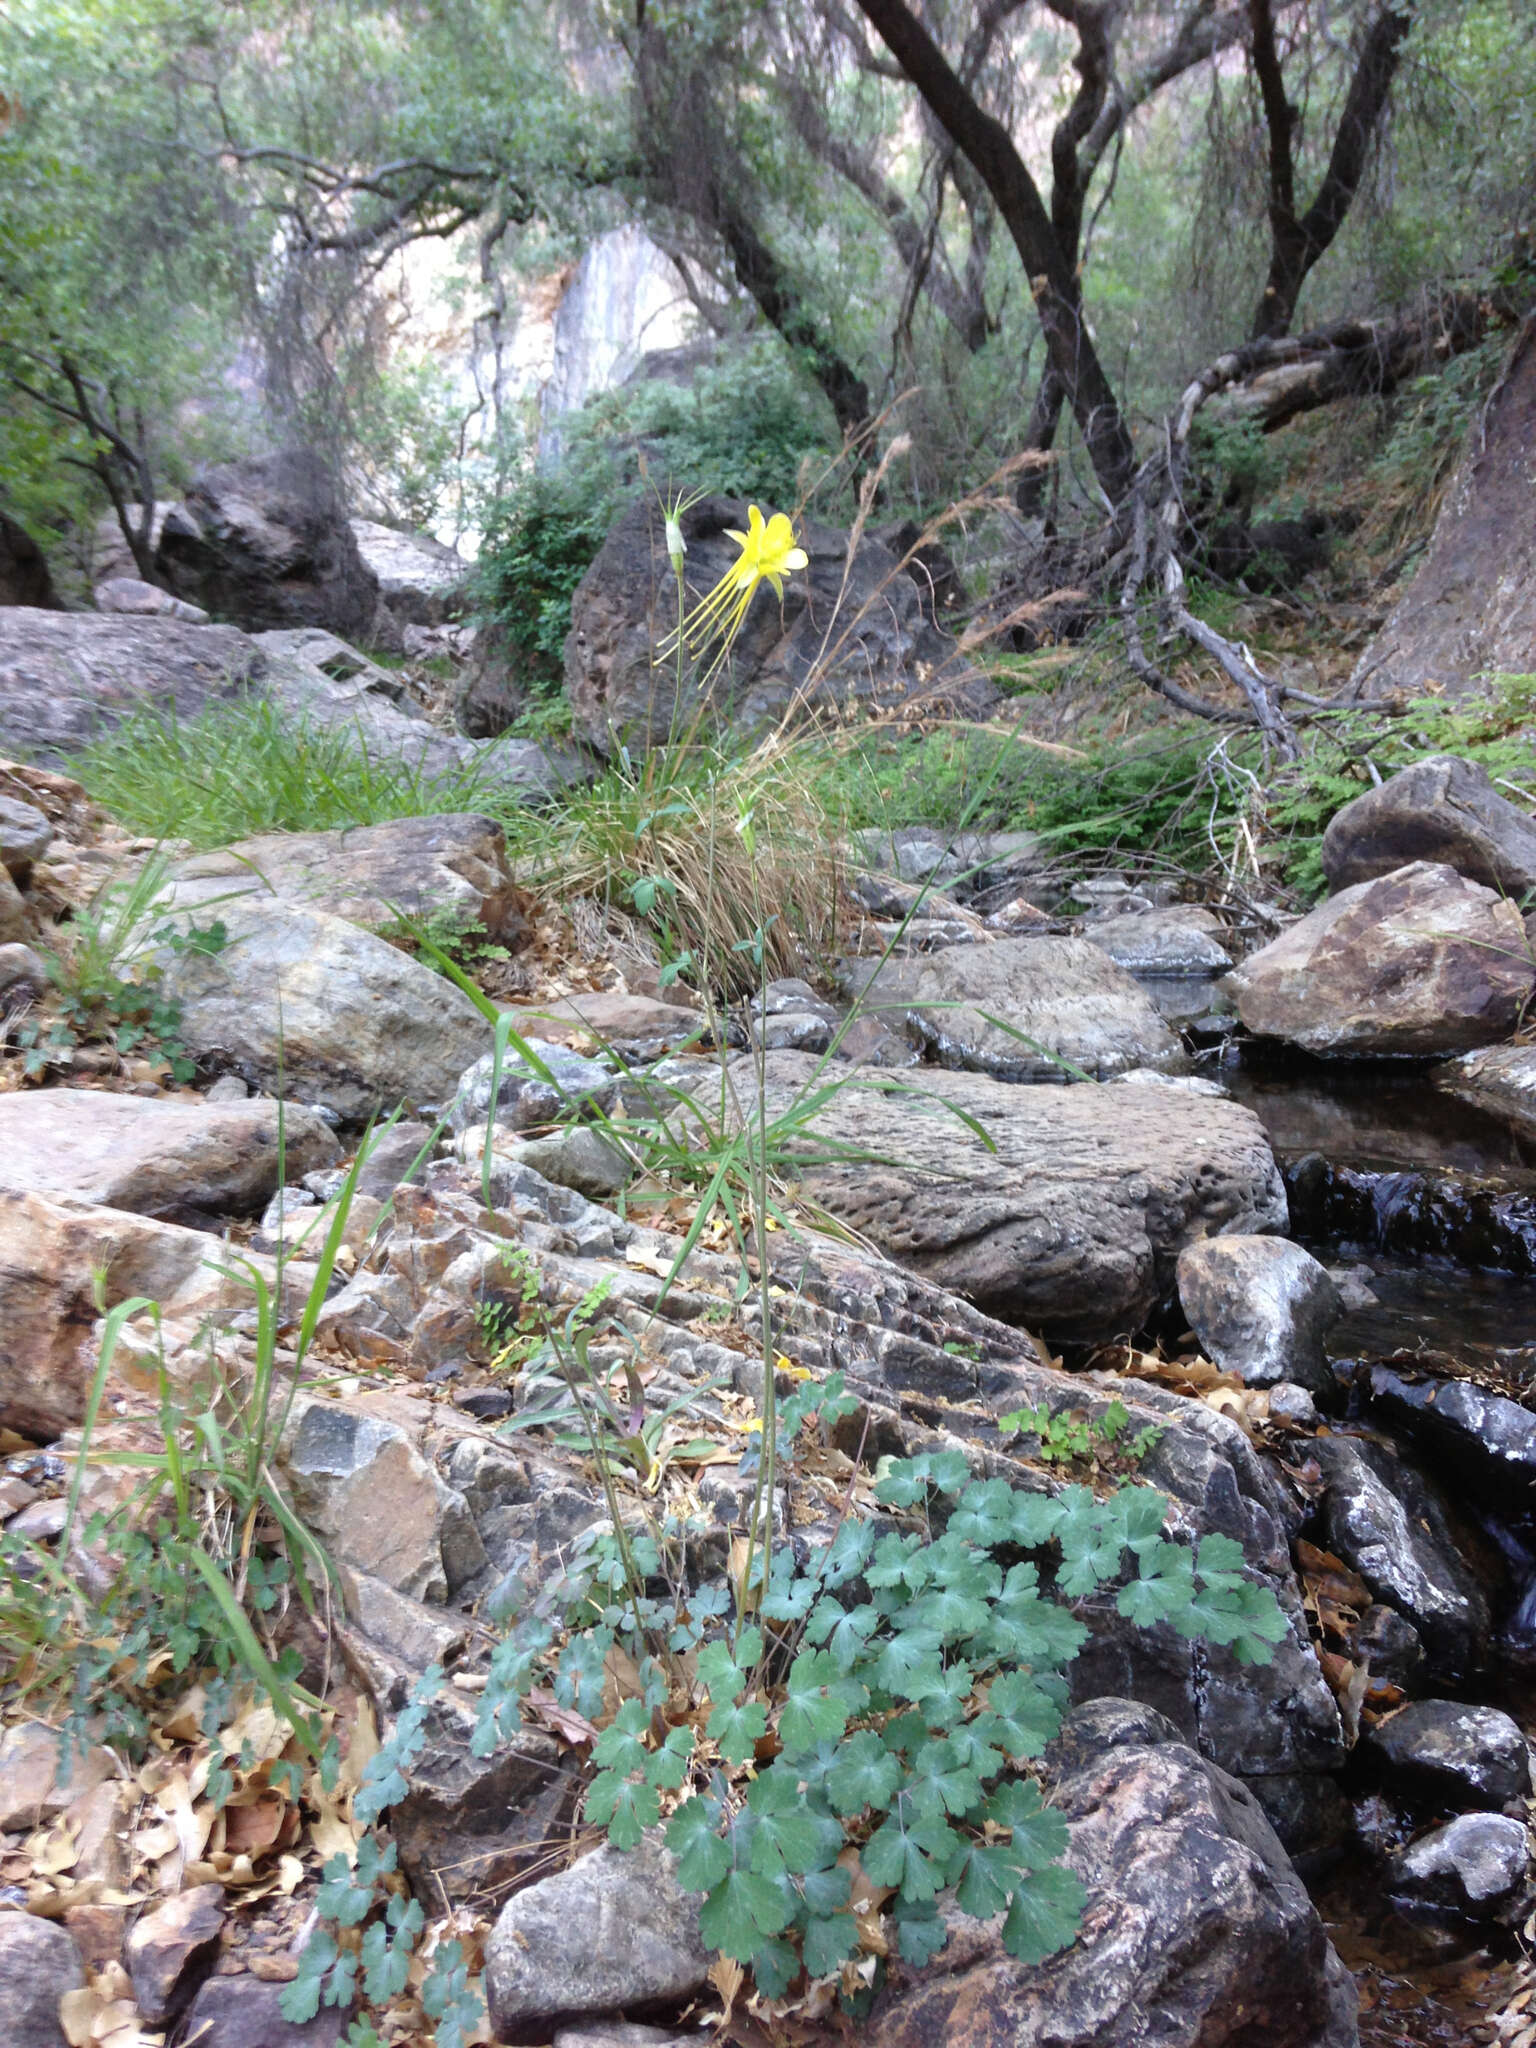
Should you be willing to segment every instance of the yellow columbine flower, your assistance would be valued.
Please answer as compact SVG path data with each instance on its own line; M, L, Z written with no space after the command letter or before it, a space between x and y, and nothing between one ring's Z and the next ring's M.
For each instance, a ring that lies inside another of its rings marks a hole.
M713 667L719 667L739 631L758 585L766 580L782 601L784 575L809 565L807 553L797 545L789 516L777 512L768 520L756 504L749 506L749 531L727 530L727 536L740 544L741 554L659 650L663 659L676 652L681 640L696 654L718 638L722 644Z

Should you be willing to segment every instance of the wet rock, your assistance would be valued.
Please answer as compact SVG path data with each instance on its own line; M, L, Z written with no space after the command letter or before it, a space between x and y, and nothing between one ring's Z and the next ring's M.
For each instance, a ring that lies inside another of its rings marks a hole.
M1419 1470L1395 1450L1369 1439L1337 1435L1315 1438L1310 1450L1328 1485L1322 1510L1325 1543L1367 1582L1375 1598L1402 1614L1417 1630L1434 1669L1454 1674L1478 1669L1487 1655L1491 1625L1488 1599L1480 1581L1467 1564L1442 1501Z
M272 898L243 897L219 907L228 942L218 951L157 949L166 996L182 1008L181 1041L198 1059L232 1069L253 1086L282 1086L290 1094L358 1121L407 1101L439 1101L452 1096L460 1075L484 1045L488 1028L467 997L428 967L338 916Z
M609 1068L561 1046L530 1039L525 1041L543 1073L532 1062L509 1048L502 1061L496 1097L495 1122L517 1131L569 1117L585 1104L611 1109L618 1096L618 1080ZM453 1102L449 1127L459 1134L486 1120L491 1101L494 1056L487 1052L464 1071L452 1091Z
M1373 1408L1386 1420L1403 1425L1436 1455L1436 1462L1462 1474L1482 1493L1509 1506L1528 1510L1536 1493L1536 1415L1519 1403L1485 1390L1474 1382L1425 1376L1414 1371L1411 1355L1400 1363L1373 1365L1368 1384Z
M193 624L209 624L210 613L195 605L187 603L158 586L130 576L110 577L97 584L94 593L97 610L109 613L170 618Z
M1509 1801L1529 1798L1532 1788L1529 1751L1522 1731L1510 1716L1495 1708L1444 1700L1420 1700L1381 1721L1362 1736L1361 1749L1407 1793L1442 1804L1497 1808Z
M571 1834L583 1782L581 1763L571 1751L563 1753L552 1734L532 1727L520 1728L488 1758L473 1757L468 1746L475 1720L446 1699L436 1704L428 1720L426 1748L410 1771L408 1796L391 1809L390 1827L406 1872L418 1897L447 1895L453 1902L490 1894L503 1895L514 1880L531 1870L549 1867L551 1854Z
M1019 938L950 949L928 958L846 963L840 977L861 1011L908 1033L945 1067L982 1072L1010 1082L1072 1079L1071 1067L1101 1080L1141 1067L1164 1069L1181 1066L1184 1055L1169 1028L1133 979L1096 947L1078 938Z
M994 686L959 653L953 640L926 617L917 588L880 543L866 538L849 564L846 533L806 526L798 536L811 561L787 580L782 603L761 597L749 609L730 656L710 686L710 710L742 735L778 725L786 715L922 704L974 717L997 701ZM564 677L579 731L604 754L623 742L642 752L693 720L699 707L691 697L676 703L673 669L655 666L655 650L676 618L676 592L655 497L648 493L621 515L574 595ZM683 515L689 590L702 596L738 557L726 530L747 531L748 506L741 500L709 496Z
M1424 1666L1425 1656L1423 1645L1416 1628L1394 1609L1379 1602L1372 1602L1361 1618L1355 1640L1358 1655L1367 1662L1372 1679L1394 1685L1406 1690L1413 1686Z
M1249 1387L1264 1387L1291 1380L1324 1400L1337 1397L1338 1385L1324 1353L1324 1337L1344 1311L1328 1271L1299 1246L1283 1238L1229 1234L1188 1244L1178 1256L1177 1279L1180 1303L1208 1358L1223 1369L1238 1374Z
M197 1983L213 1968L224 1920L224 1895L222 1885L205 1884L180 1892L143 1915L131 1929L125 1944L125 1957L140 2015L151 2026L161 2026L188 2003Z
M1026 2041L1076 2048L1141 2048L1154 2013L1159 2048L1204 2048L1221 2040L1251 2048L1354 2048L1355 1992L1275 1834L1247 1790L1181 1744L1141 1738L1130 1729L1110 1729L1102 1752L1063 1771L1049 1793L1070 1826L1069 1860L1090 1895L1077 1944L1041 1965L1023 1966L1002 1949L997 1924L958 1916L946 1895L940 1904L952 1936L945 1951L921 1972L898 1964L862 2032L875 2048L1014 2048Z
M390 820L377 824L326 831L261 835L183 861L174 869L167 894L170 907L189 910L207 903L209 916L220 915L230 897L269 895L331 913L367 927L402 932L400 913L426 920L446 918L481 927L494 939L522 938L529 929L519 907L522 898L507 871L502 828L478 813L449 813Z
M299 1399L281 1454L296 1506L337 1561L349 1565L416 1599L441 1602L454 1587L484 1567L485 1558L463 1497L445 1484L397 1425L332 1403ZM456 1546L465 1553L458 1571L451 1569L450 1552Z
M186 2015L182 2038L198 2048L335 2048L351 2018L350 2008L322 2007L313 2019L301 2025L286 2021L281 2010L282 1985L245 1975L213 1977L200 1988Z
M805 1192L882 1245L896 1261L996 1314L1074 1337L1105 1337L1135 1328L1172 1280L1175 1258L1186 1243L1221 1232L1281 1230L1287 1219L1277 1171L1257 1118L1230 1102L1152 1088L1025 1088L972 1074L914 1069L900 1077L900 1092L876 1092L872 1084L842 1091L820 1110L803 1141L809 1155L841 1145L859 1156L846 1163L807 1163ZM766 1061L769 1115L784 1114L817 1071L813 1055L775 1052ZM744 1114L751 1114L758 1086L751 1061L737 1060L730 1068ZM944 1104L947 1098L980 1122L997 1149L989 1150Z
M516 1893L501 1910L486 1950L486 1985L495 2038L508 2044L544 2042L562 2020L629 2012L685 2001L703 1988L712 1959L698 1931L699 1897L680 1889L672 1859L655 1828L632 1853L604 1846L568 1869Z
M1321 1055L1424 1055L1459 1052L1508 1036L1536 984L1536 977L1519 914L1514 904L1440 864L1419 862L1337 893L1245 962L1227 982L1247 1029Z
M1529 1898L1530 1840L1525 1822L1502 1814L1467 1813L1417 1840L1390 1861L1386 1880L1393 1903L1410 1910L1453 1913L1477 1921L1514 1922L1524 1911Z
M352 518L349 523L359 556L376 581L383 604L399 625L436 626L455 616L463 604L470 568L456 550L424 534L404 531L362 518Z
M1331 890L1337 891L1383 875L1412 862L1440 862L1473 881L1519 900L1536 887L1536 823L1497 789L1482 766L1452 755L1434 755L1416 762L1344 806L1329 823L1322 842L1321 861Z
M248 1214L265 1204L277 1184L281 1119L287 1172L293 1176L331 1164L341 1153L334 1135L314 1113L292 1103L282 1110L270 1100L221 1105L66 1088L0 1096L0 1186L79 1199L152 1216L183 1216L189 1211Z
M377 579L364 563L326 466L308 450L294 449L213 468L194 481L183 503L166 516L156 554L156 570L177 595L247 630L316 625L352 639L368 636L381 598Z
M1354 1818L1350 1803L1334 1778L1311 1772L1252 1777L1244 1781L1300 1873L1310 1879L1330 1869L1348 1850L1354 1838Z
M241 696L263 666L260 653L245 636L227 627L193 627L177 621L0 607L0 744L7 752L24 751L29 759L56 766L98 732L139 710L156 707L190 719L211 703Z
M1198 906L1173 906L1132 915L1114 915L1087 925L1083 936L1129 972L1163 976L1206 975L1226 972L1234 963L1215 935L1224 928L1214 914Z
M1432 1078L1436 1087L1508 1120L1521 1132L1536 1134L1536 1047L1516 1044L1492 1046L1466 1054L1435 1069Z
M59 2015L60 2002L67 1993L84 1987L84 1976L74 1943L62 1928L23 1912L0 1913L0 2038L8 2048L68 2048Z
M25 884L33 864L45 853L53 837L53 826L45 814L32 805L12 797L0 795L0 863L17 883Z

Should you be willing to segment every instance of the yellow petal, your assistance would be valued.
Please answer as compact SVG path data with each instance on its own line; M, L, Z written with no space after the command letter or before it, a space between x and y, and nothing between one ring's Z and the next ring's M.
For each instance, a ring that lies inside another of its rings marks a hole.
M725 529L726 537L735 541L743 547L749 546L749 536L736 529Z
M798 547L792 547L785 556L783 566L788 571L803 569L808 566L808 556L805 550Z

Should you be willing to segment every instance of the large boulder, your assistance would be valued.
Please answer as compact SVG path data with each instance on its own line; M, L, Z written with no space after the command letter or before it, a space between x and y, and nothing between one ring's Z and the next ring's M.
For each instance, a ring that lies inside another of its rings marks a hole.
M165 518L156 555L156 568L177 595L246 630L317 625L351 639L370 636L380 599L378 580L364 564L327 467L313 452L295 449L212 468L191 485L184 502Z
M857 998L860 1012L905 1031L944 1067L982 1072L1013 1083L1112 1077L1137 1069L1167 1070L1184 1064L1180 1045L1145 992L1106 952L1082 938L1026 937L948 948L932 956L846 962L840 976L847 994Z
M863 1075L824 1101L808 1124L793 1120L822 1077L814 1055L779 1051L765 1056L766 1100L770 1121L779 1119L804 1192L882 1247L894 1260L996 1315L1071 1338L1098 1339L1134 1331L1173 1282L1176 1257L1188 1242L1225 1232L1284 1232L1288 1215L1279 1175L1258 1117L1228 1100L1157 1086L1020 1087L977 1074L916 1069L897 1077ZM752 1058L739 1058L730 1067L741 1115L756 1115L757 1081Z
M215 951L196 945L153 944L150 956L162 969L164 994L181 1009L180 1041L199 1062L237 1074L250 1085L309 1101L357 1122L407 1102L438 1104L454 1096L460 1076L483 1048L488 1026L464 994L430 967L340 917L275 897L244 895L199 912L194 924L205 931L214 919L226 926L226 942Z
M341 1148L326 1124L311 1110L267 1100L234 1103L142 1097L76 1088L59 1088L0 1096L0 1185L22 1193L61 1194L151 1216L187 1217L188 1212L249 1213L260 1210L279 1183L279 1134L288 1179L333 1166Z
M1466 877L1522 901L1536 886L1536 822L1499 792L1483 767L1450 754L1425 757L1347 804L1335 814L1324 835L1321 858L1330 887L1334 891L1386 874L1415 861L1441 862Z
M169 619L67 613L17 607L0 609L0 748L52 766L135 711L157 709L190 719L211 703L241 697L265 667L260 651L246 635L225 626L195 626Z
M1536 986L1536 971L1521 918L1514 904L1440 863L1418 862L1342 890L1247 960L1227 981L1244 1025L1258 1035L1282 1039L1318 1055L1435 1055L1486 1045L1510 1034Z
M377 581L382 602L398 624L436 626L457 615L463 604L469 566L456 550L424 534L404 531L362 518L353 518L349 523L361 560Z
M952 1939L934 1962L919 1971L897 1963L862 2035L875 2048L1143 2048L1154 2040L1160 2048L1356 2048L1355 1989L1269 1822L1245 1787L1183 1745L1162 1716L1107 1698L1074 1714L1048 1757L1049 1799L1069 1824L1068 1862L1085 1884L1088 1900L1077 1942L1040 1965L1024 1965L1004 1951L999 1923L960 1916L947 1894L939 1902Z
M231 896L268 895L320 909L374 929L395 924L402 912L419 919L478 924L495 939L526 936L520 896L507 870L502 829L477 812L411 817L329 831L263 834L183 861L173 871L168 900L178 908L220 903Z
M1335 1394L1338 1387L1323 1350L1327 1332L1344 1312L1338 1289L1325 1268L1301 1247L1284 1238L1231 1234L1194 1241L1178 1255L1177 1282L1181 1305L1208 1358L1223 1369L1240 1375L1249 1387L1266 1387L1289 1380L1322 1397Z
M811 562L786 580L782 603L766 585L755 594L730 658L710 685L708 710L742 735L771 728L792 713L839 715L858 707L877 712L906 706L978 716L996 702L995 688L927 617L917 587L883 545L866 538L848 562L848 535L811 526L797 536ZM578 729L605 754L621 742L640 751L689 726L701 707L698 690L687 681L678 702L675 664L656 655L677 620L677 596L659 506L647 496L621 515L575 593L564 675ZM740 554L726 530L748 530L748 505L742 500L709 496L682 516L690 604L709 591Z

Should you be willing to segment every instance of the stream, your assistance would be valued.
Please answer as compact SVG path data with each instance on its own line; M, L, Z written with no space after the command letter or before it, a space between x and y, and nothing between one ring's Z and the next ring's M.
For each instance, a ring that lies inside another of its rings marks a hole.
M1262 1118L1285 1177L1295 1239L1347 1281L1347 1312L1328 1337L1328 1351L1352 1392L1341 1426L1361 1423L1399 1439L1488 1542L1498 1632L1487 1671L1468 1695L1511 1712L1531 1736L1536 1727L1536 1464L1498 1474L1425 1439L1378 1397L1385 1386L1424 1383L1424 1373L1474 1385L1536 1412L1536 1140L1432 1087L1422 1068L1306 1061L1233 1038L1206 1050L1201 1069ZM1369 2048L1449 2048L1497 2039L1493 2020L1516 1989L1514 1950L1486 1943L1483 1935L1410 1926L1384 1905L1377 1872L1353 1856L1315 1881L1314 1889L1336 1945L1360 1982L1362 2042Z

